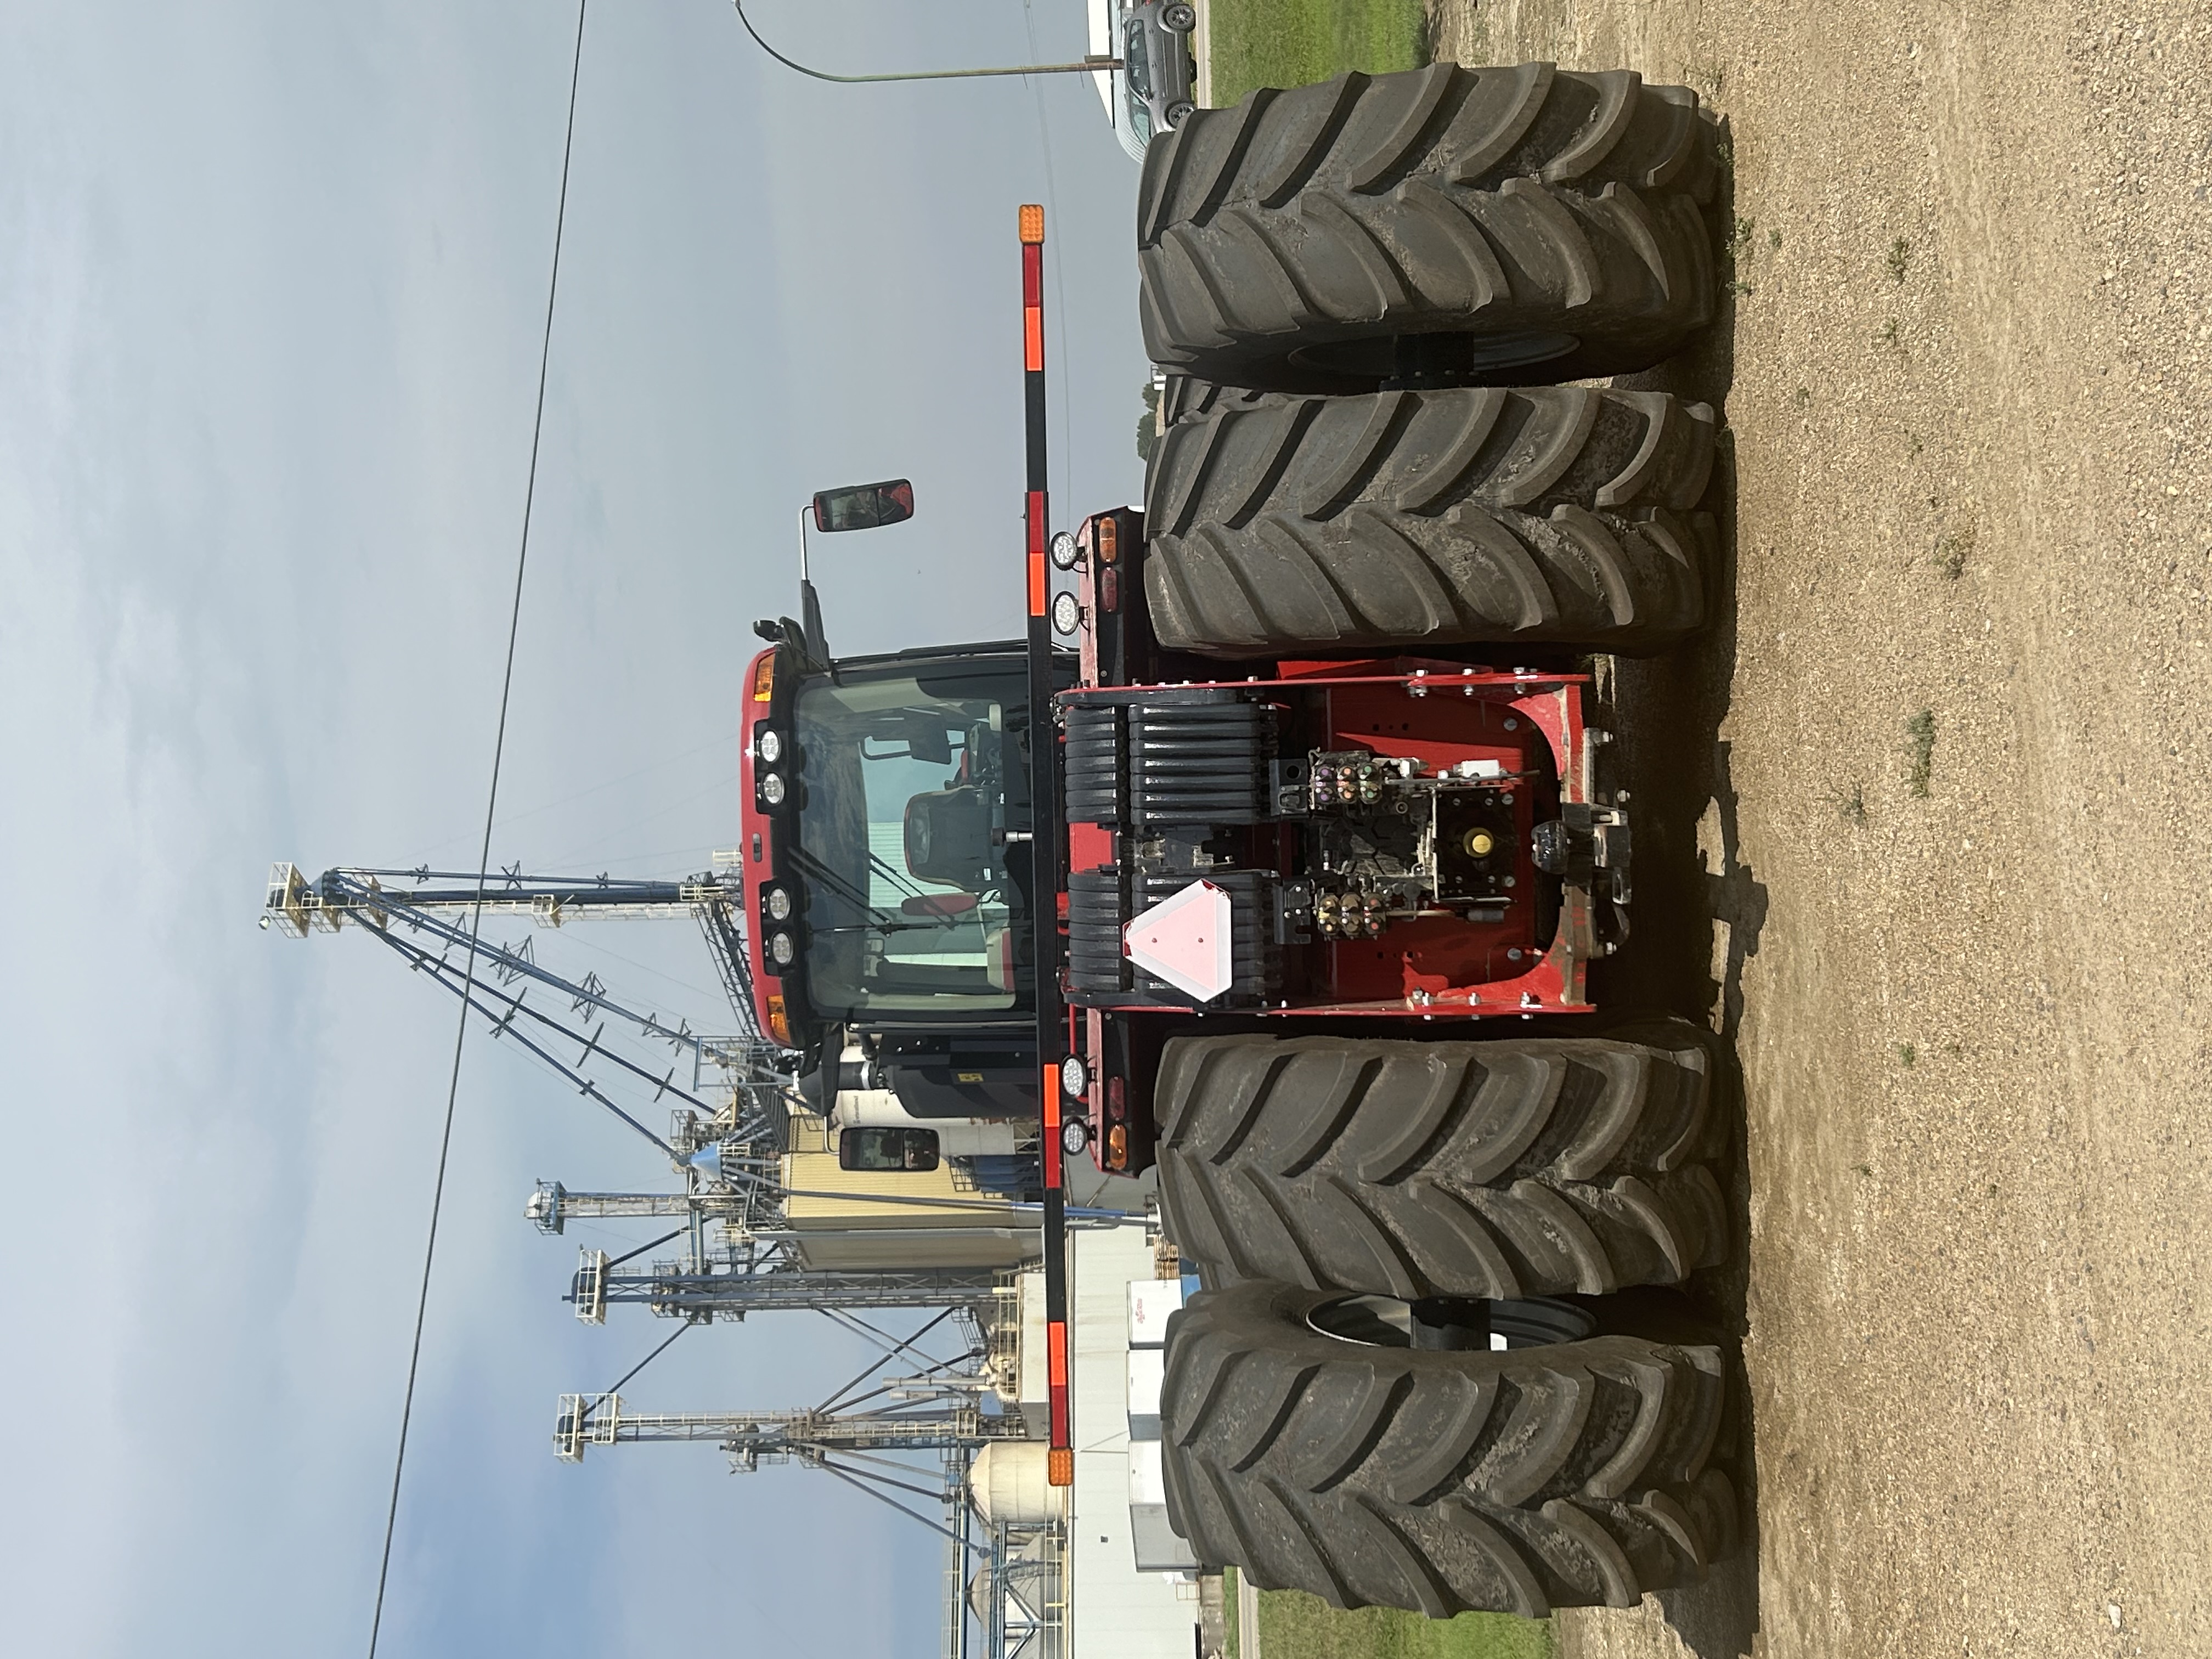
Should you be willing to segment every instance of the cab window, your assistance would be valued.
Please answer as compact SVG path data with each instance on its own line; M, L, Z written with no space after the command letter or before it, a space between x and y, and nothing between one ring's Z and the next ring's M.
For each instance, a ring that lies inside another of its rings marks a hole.
M1148 99L1153 92L1146 27L1142 17L1132 16L1125 23L1124 46L1125 75L1130 85L1141 97Z

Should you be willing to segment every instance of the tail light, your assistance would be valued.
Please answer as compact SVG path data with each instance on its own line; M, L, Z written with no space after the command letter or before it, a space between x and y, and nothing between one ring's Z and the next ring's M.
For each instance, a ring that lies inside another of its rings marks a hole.
M1094 533L1094 543L1099 562L1103 565L1110 565L1116 562L1118 556L1118 526L1116 520L1109 514L1097 520Z
M1048 1471L1048 1484L1062 1486L1073 1485L1073 1449L1066 1325L1064 1319L1048 1319L1046 1334L1048 1402L1050 1436Z

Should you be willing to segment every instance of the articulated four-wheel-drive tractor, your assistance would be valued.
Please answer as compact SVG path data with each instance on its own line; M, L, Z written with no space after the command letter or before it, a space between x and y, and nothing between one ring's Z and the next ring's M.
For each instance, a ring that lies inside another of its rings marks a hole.
M1629 938L1633 819L1589 659L1673 650L1703 622L1714 413L1664 393L1592 383L1668 357L1711 317L1718 128L1690 92L1609 73L1439 66L1254 95L1160 137L1145 163L1138 222L1145 337L1168 381L1144 502L1049 536L1044 491L1041 210L1022 210L1030 461L1026 641L833 660L811 585L750 671L744 870L760 1019L821 1086L896 1098L897 1111L844 1133L847 1160L878 1170L933 1165L942 1123L1013 1125L988 1182L1044 1204L1055 1480L1069 1478L1062 1190L1067 1160L1156 1178L1162 1227L1206 1285L1173 1326L1162 1410L1170 1515L1200 1559L1344 1603L1536 1613L1692 1580L1735 1545L1737 1498L1719 1465L1731 1416L1720 1347L1666 1291L1723 1249L1715 1051L1701 1028L1595 1007L1589 969ZM817 496L816 529L864 528L912 512L902 483Z

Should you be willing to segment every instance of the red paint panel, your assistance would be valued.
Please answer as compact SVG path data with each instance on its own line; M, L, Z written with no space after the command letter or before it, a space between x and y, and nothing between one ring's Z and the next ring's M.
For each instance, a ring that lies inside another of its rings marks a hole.
M744 930L754 994L755 1012L763 1031L772 1030L771 1000L781 1008L785 999L775 994L781 982L769 975L763 948L762 930L751 919L758 917L761 890L776 874L774 860L775 832L769 816L758 809L755 790L754 725L771 718L772 702L755 702L750 696L740 705L744 724L739 740L738 823L739 844L744 854L739 868L746 921ZM756 656L744 684L754 684L762 664L775 658L775 647ZM765 855L757 862L750 851L757 841Z
M1097 869L1114 862L1116 852L1115 836L1112 831L1094 824L1071 823L1068 828L1068 867L1071 872L1084 872Z

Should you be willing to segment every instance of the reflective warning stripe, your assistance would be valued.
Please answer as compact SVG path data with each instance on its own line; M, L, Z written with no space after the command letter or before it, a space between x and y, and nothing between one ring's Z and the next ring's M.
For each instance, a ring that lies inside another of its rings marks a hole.
M1062 1157L1060 1136L1063 1111L1057 1066L1048 1064L1042 1067L1042 1085L1043 1144L1042 1165L1043 1185L1048 1189L1063 1189Z
M1059 742L1052 718L1053 644L1047 617L1049 588L1046 556L1049 520L1047 486L1048 438L1043 362L1042 276L1043 208L1035 204L1021 207L1025 475L1024 520L1029 614L1027 644L1035 834L1032 848L1039 902L1034 907L1036 948L1034 969L1043 1145L1042 1241L1049 1414L1048 1480L1056 1487L1073 1485L1073 1463L1068 1377L1066 1237L1063 1163L1059 1139L1062 1114L1057 1064L1066 1048L1057 905L1043 897L1063 891L1058 781L1054 761Z

